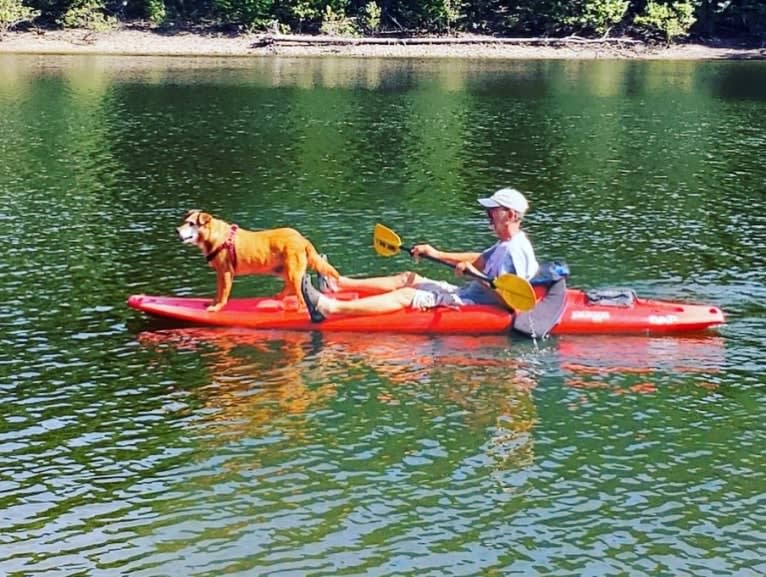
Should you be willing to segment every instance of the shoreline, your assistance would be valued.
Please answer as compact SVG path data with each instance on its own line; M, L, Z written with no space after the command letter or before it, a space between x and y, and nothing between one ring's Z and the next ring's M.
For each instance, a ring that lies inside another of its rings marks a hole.
M0 54L57 55L82 55L190 57L248 57L281 56L295 57L338 56L373 58L468 58L491 59L557 59L694 60L766 60L766 48L745 48L734 46L712 46L700 44L675 44L669 47L648 45L641 43L612 41L609 45L586 42L563 43L552 38L550 42L526 43L522 38L513 43L498 43L496 38L461 37L462 42L449 43L440 38L440 43L406 43L366 44L363 39L344 39L346 43L332 43L321 37L326 42L311 45L312 37L302 37L300 42L273 42L274 38L263 34L247 34L231 35L180 31L171 33L124 28L102 33L94 33L82 30L57 30L9 32L0 39Z

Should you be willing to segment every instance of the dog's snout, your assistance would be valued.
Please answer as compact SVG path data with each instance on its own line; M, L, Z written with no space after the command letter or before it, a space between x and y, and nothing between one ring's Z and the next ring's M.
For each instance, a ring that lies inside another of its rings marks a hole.
M183 222L176 230L178 235L181 240L185 242L189 242L194 240L197 234L196 228L189 222Z

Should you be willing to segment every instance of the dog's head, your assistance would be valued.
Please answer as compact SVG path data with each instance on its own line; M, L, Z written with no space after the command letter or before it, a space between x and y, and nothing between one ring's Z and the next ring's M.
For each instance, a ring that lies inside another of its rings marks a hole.
M202 241L207 236L205 232L214 218L210 214L197 210L189 210L185 216L180 226L176 229L179 236L183 243L188 244L197 244Z

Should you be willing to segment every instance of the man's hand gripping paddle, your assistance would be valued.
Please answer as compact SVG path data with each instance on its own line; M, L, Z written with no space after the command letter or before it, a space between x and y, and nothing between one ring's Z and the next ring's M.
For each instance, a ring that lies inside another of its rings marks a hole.
M531 310L536 305L536 295L530 283L525 279L516 275L510 274L499 275L496 279L491 279L485 275L466 270L465 274L486 282L496 291L508 307L519 312ZM376 252L382 256L394 256L404 250L412 257L412 248L403 245L399 236L392 230L381 224L376 224L374 228L373 245ZM426 255L419 256L454 269L454 264Z

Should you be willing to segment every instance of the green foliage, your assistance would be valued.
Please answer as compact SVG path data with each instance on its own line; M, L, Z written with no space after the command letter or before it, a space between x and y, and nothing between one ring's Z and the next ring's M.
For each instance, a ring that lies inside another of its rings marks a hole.
M296 21L298 29L301 29L305 22L306 23L319 20L321 12L317 6L316 3L310 0L298 0L290 5L291 7L289 11Z
M37 23L48 24L58 22L68 26L83 23L91 27L110 27L114 21L104 15L116 14L122 19L147 19L156 24L174 20L187 24L218 25L250 30L265 29L305 33L352 34L374 34L388 30L415 33L436 33L462 31L511 36L561 36L575 32L606 37L615 26L624 25L636 35L662 38L666 41L691 32L707 37L766 36L766 0L100 0L0 0L0 33L19 22L37 17ZM28 8L37 11L18 15L10 9Z
M83 29L94 32L105 32L111 30L115 27L117 22L115 17L106 15L104 11L103 3L99 0L76 0L64 14L58 23L67 28L74 28Z
M274 0L213 0L213 12L219 19L226 23L239 24L248 29L265 28L272 19L272 10L274 6Z
M661 4L650 0L647 5L645 13L636 17L634 22L639 25L645 26L661 34L668 45L674 38L687 34L696 19L693 4L688 0L671 4Z
M298 32L318 32L323 21L327 17L326 8L330 8L330 14L329 19L337 18L345 14L345 1L328 2L325 0L295 0L281 4L276 15L277 19L287 25L291 29Z
M436 9L431 15L432 21L439 27L450 31L461 17L461 4L460 0L443 0L435 4Z
M164 22L167 16L166 6L163 0L146 0L146 15L150 22L157 24Z
M400 22L407 23L409 29L443 32L451 30L454 26L463 16L460 0L404 0L391 4Z
M515 29L517 23L515 15L511 10L509 3L502 0L483 0L479 2L475 1L465 2L462 7L464 20L468 31L480 33L498 33L503 34Z
M4 34L13 27L23 22L31 21L40 15L40 11L24 5L21 0L0 0L0 35Z
M601 36L606 37L614 26L620 23L624 17L630 4L628 0L586 0L583 9L582 13L570 19L572 24L582 27L587 30L592 30Z
M368 32L374 33L380 30L381 24L381 19L382 11L379 5L375 1L370 1L364 7L359 18L361 27Z
M559 0L518 0L511 5L507 19L513 33L536 35L557 35L569 29L571 20L582 10L583 0L570 2Z
M344 14L335 12L329 4L325 8L320 29L321 34L337 36L357 36L359 33L355 20L349 17Z

